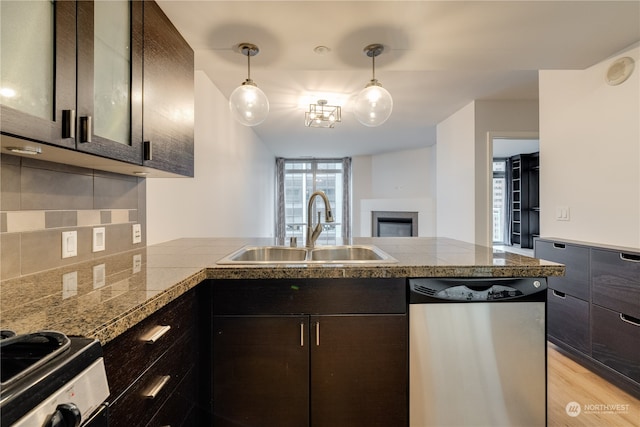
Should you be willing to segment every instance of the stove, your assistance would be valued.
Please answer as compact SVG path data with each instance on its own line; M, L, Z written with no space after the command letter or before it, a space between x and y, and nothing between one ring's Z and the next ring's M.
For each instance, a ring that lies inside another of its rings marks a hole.
M68 336L56 331L43 331L34 333L19 335L9 331L0 331L0 354L1 358L0 381L0 426L25 427L47 426L56 427L93 427L107 424L107 405L105 404L109 391L100 343L96 340L82 337Z

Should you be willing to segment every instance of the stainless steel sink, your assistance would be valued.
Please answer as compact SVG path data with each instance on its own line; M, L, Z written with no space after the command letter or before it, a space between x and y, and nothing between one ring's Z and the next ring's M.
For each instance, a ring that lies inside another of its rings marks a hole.
M303 261L306 259L307 251L303 248L292 248L281 246L257 246L253 247L245 247L240 250L235 252L224 259L236 263L255 263L288 262Z
M338 264L353 263L357 264L376 263L395 263L397 260L376 247L369 245L349 245L345 246L322 246L311 249L301 248L293 248L282 246L246 246L230 254L217 262L217 264L324 264L331 263Z
M326 247L317 247L311 250L310 256L310 260L314 261L335 262L357 261L361 262L366 261L382 261L391 257L374 246L328 246Z

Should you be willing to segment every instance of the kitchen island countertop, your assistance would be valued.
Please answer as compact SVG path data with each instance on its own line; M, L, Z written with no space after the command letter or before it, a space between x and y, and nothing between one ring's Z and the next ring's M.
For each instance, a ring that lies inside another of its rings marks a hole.
M562 276L565 268L559 264L450 239L449 238L353 238L350 244L375 245L396 259L398 263L386 264L302 264L220 265L215 262L246 245L274 245L274 238L186 238L93 259L52 270L0 282L0 328L25 333L41 330L56 330L69 335L81 335L99 339L103 344L110 341L156 311L207 279L385 278L400 277L537 277Z

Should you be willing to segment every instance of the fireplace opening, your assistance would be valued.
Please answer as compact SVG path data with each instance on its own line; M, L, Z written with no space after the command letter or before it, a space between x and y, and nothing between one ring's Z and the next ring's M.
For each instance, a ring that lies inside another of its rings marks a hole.
M404 212L382 211L372 211L372 237L414 237L418 236L418 212Z

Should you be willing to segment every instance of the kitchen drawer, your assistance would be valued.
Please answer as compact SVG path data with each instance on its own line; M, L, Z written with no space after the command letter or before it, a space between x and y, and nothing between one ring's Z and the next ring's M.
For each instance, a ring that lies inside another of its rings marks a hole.
M195 376L196 368L194 367L188 373L176 389L165 401L160 409L153 417L146 427L154 427L171 426L176 427L184 425L207 425L203 423L193 424L196 420L190 417L194 404L196 398L195 393ZM187 419L194 420L189 424L185 424Z
M635 317L640 319L640 253L621 252L609 250L592 249L591 254L592 288L592 303Z
M565 243L557 241L536 240L534 254L535 257L566 265L565 277L548 277L548 286L553 289L586 301L590 301L589 262L589 248Z
M547 301L547 334L561 341L565 344L585 354L589 355L591 351L589 324L589 314L590 306L589 302L579 299L548 288Z
M137 325L114 340L104 345L105 365L111 393L110 398L113 401L161 355L178 339L194 325L195 299L192 294L188 293L164 308L145 319ZM158 326L170 326L169 330L152 344L142 340L148 337L148 333L159 330Z
M616 370L635 381L640 383L640 319L630 317L596 305L592 305L592 332L593 358Z
M194 367L193 358L194 339L187 335L177 342L164 354L118 399L111 405L109 423L110 427L127 426L144 426L159 409L186 376L190 369ZM161 383L164 378L165 382L163 387L158 387L156 396L153 398L145 397L145 394L150 392L153 387Z
M404 314L407 310L405 279L382 279L378 278L362 279L357 278L349 279L251 280L230 280L212 281L213 309L216 315L280 315L305 313L310 314Z

